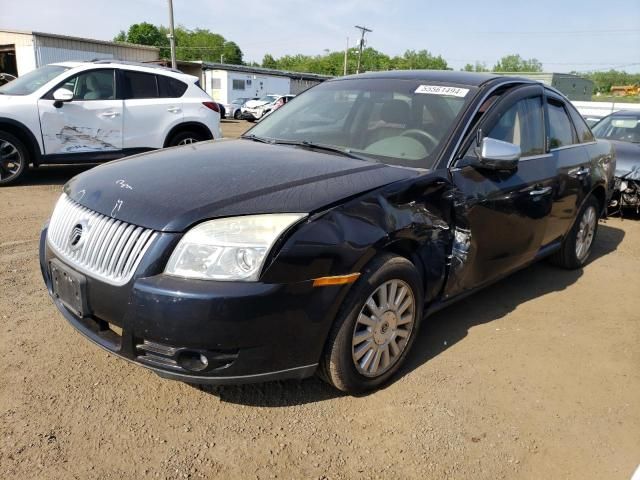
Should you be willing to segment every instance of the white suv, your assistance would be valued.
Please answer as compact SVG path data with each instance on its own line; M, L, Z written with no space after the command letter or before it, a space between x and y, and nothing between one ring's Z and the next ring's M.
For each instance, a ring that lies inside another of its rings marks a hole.
M0 186L14 182L26 171L29 165L95 162L110 160L153 149L190 143L220 137L220 120L219 107L199 86L197 77L166 68L146 65L102 60L93 62L68 62L46 65L0 87Z

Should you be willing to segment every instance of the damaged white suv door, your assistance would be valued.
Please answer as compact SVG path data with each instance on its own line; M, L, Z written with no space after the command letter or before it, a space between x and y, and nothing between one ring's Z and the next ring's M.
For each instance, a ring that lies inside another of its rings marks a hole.
M38 107L45 155L61 155L86 152L119 151L123 146L123 100L116 99L116 71L112 69L102 69L82 72L69 78L60 88L53 92L51 98L45 97L38 100ZM55 96L61 96L72 92L71 101L66 101L63 108L60 100L56 100ZM61 88L68 92L60 92Z
M98 60L89 62L65 62L47 65L27 73L0 87L0 187L14 183L33 165L103 162L155 149L213 139L221 137L219 107L207 93L200 88L198 77L160 66L109 60Z

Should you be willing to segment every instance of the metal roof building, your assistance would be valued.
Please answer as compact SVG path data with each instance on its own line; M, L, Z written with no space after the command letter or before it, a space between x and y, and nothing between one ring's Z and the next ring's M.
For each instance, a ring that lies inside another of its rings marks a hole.
M129 61L146 62L158 60L160 50L156 47L75 37L63 35L29 31L0 30L0 72L16 75L22 75L43 65L64 61L85 61L97 59L116 59Z
M591 101L594 87L594 83L590 80L573 74L561 73L527 72L503 73L494 73L498 75L504 75L515 76L537 81L546 84L555 88L561 92L573 101Z

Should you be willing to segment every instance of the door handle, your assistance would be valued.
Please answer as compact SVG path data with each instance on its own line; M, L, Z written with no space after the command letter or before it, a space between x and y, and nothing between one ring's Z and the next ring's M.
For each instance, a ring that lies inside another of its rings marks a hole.
M182 110L178 107L174 107L172 106L167 108L167 111L171 113L178 113Z
M119 115L119 112L115 111L108 111L110 112L105 112L100 114L101 117L113 118Z
M551 186L548 186L543 188L534 187L536 188L535 190L531 190L529 193L530 196L539 196L544 195L551 192L552 191L552 187Z
M569 172L569 176L576 178L581 179L585 178L591 174L590 169L584 167L580 167L579 169Z

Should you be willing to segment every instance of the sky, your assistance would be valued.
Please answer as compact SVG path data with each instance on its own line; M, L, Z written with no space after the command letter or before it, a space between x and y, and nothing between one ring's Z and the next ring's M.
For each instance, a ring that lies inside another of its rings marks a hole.
M516 52L525 58L536 58L543 63L544 70L558 72L604 70L613 68L640 73L640 0L529 0L480 1L452 0L447 1L409 0L173 0L175 23L190 29L206 28L236 42L243 51L245 61L261 61L265 53L278 57L287 54L323 54L325 50L344 50L347 40L354 47L359 33L353 25L363 25L373 30L367 37L367 45L390 55L402 54L405 50L428 50L433 54L443 56L451 67L458 69L467 63L484 62L490 67L502 56ZM167 0L83 0L73 3L57 0L0 0L0 29L30 30L109 40L132 24L145 21L158 25L168 25Z

